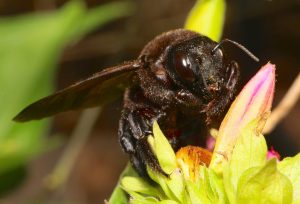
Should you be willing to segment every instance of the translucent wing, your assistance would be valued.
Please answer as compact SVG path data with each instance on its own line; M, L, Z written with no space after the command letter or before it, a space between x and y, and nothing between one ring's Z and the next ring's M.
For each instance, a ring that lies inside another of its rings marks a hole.
M87 79L74 84L66 88L51 95L41 99L28 106L19 113L13 120L20 122L24 122L32 120L40 119L46 117L62 112L73 110L80 109L97 106L114 100L122 95L124 89L132 84L132 78L135 73L134 71L139 68L139 63L132 61L121 65L105 69L95 74L91 77Z

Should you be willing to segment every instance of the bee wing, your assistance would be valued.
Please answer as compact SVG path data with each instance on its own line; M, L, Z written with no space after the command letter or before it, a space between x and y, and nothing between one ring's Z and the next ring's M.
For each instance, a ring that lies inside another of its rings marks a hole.
M46 117L62 112L73 110L80 109L97 106L103 104L107 103L121 96L125 88L132 84L132 78L135 72L134 71L139 68L138 62L132 61L121 65L105 69L95 74L91 77L82 81L76 83L66 88L51 95L41 99L33 103L25 108L17 115L13 119L14 121L23 122L40 119Z

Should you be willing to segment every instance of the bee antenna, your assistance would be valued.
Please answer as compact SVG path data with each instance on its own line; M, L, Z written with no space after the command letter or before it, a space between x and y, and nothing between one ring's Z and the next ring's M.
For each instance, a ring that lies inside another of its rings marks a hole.
M248 56L254 60L254 61L259 62L259 59L251 52L245 47L237 42L233 41L229 39L223 39L223 41L222 39L220 43L219 43L213 48L212 53L214 53L220 46L226 42L232 43L233 44L245 52Z

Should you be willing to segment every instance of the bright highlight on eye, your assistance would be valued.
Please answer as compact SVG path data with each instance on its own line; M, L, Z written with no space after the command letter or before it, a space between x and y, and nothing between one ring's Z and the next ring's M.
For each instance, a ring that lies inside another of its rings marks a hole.
M174 63L175 69L179 76L183 79L187 81L192 82L196 79L195 73L193 69L194 64L193 66L192 62L193 63L190 58L186 53L181 52L177 52L175 55Z

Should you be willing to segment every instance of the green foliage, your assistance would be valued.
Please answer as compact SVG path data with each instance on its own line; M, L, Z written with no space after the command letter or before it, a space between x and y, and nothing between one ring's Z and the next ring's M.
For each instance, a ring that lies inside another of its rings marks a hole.
M222 35L225 16L226 4L224 0L198 0L197 2L191 11L187 19L184 27L187 29L192 30L207 36L216 41L219 41Z
M48 128L48 121L40 121L30 122L26 124L19 124L12 121L13 116L19 112L25 106L37 99L48 94L53 88L52 82L59 59L64 48L72 42L79 39L92 30L106 23L119 17L129 15L132 9L132 5L126 2L121 3L111 3L94 9L88 10L81 1L72 1L59 10L46 13L39 13L0 19L0 88L1 86L0 96L0 174L13 168L26 163L33 156L42 151L49 146L48 142L42 136Z
M292 202L293 188L290 180L284 175L277 170L277 163L276 159L272 159L265 164L265 165L257 167L253 167L245 171L240 178L238 182L237 194L237 198L236 203L255 204L271 203L274 204L288 204Z
M0 187L0 197L6 196L8 194L12 192L15 188L21 184L26 177L27 175L27 169L23 166L19 166L9 171L7 171L1 174L0 177L1 184Z
M109 200L109 203L112 204L124 204L128 203L128 199L126 194L123 189L122 189L120 184L118 184L115 188ZM139 176L137 174L132 168L130 164L127 164L127 166L122 173L120 177L120 178L127 177L135 177Z
M227 166L223 170L222 174L217 173L212 169L204 166L200 166L201 170L199 174L198 179L192 180L185 176L182 165L180 170L177 166L167 177L148 168L148 174L155 184L151 184L139 177L134 176L129 178L125 177L122 181L122 188L130 195L132 203L156 203L165 201L185 204L210 203L236 204L243 203L266 203L281 204L298 203L299 175L300 174L299 155L286 159L279 163L274 159L266 161L266 141L262 135L257 135L256 129L258 125L258 121L253 121L243 128L235 146L233 152L231 159L225 165ZM164 156L154 148L154 152L159 161ZM154 131L154 139L161 140L162 136L156 137L155 134L162 134L158 131ZM164 148L168 149L171 145L164 142ZM171 157L169 162L177 164ZM188 169L190 164L186 164ZM200 164L195 161L195 164Z
M131 192L135 192L143 194L152 195L154 196L159 195L160 192L159 191L155 186L151 186L148 182L143 179L139 177L135 177L125 176L127 177L123 177L122 181L121 179L121 184L122 186L126 186L126 189Z
M159 154L160 156L158 159L160 165L162 169L165 173L170 174L173 172L176 167L176 157L174 152L168 141L163 134L158 125L157 122L154 122L153 126L153 130L154 140L153 150Z
M267 145L263 135L255 135L256 128L258 123L257 121L254 121L247 125L247 126L243 131L237 140L236 145L233 151L232 156L229 163L228 175L224 176L227 180L228 176L232 179L228 182L231 182L233 186L236 191L238 181L245 170L255 166L261 166L265 164L266 160L267 149Z
M296 156L292 157L288 157L283 159L278 165L278 170L286 176L287 176L292 183L294 191L293 196L293 204L295 204L300 203L300 154L299 152Z

